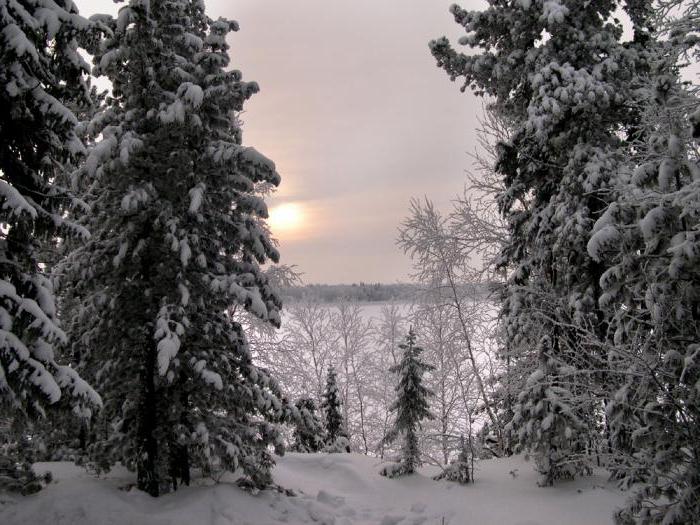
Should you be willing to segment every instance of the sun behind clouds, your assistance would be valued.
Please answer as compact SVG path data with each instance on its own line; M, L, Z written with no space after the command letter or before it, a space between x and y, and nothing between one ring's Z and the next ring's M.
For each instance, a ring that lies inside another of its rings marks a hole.
M303 231L305 224L305 215L303 207L298 203L284 203L270 209L268 223L273 234L278 237L284 237L295 236L299 234Z

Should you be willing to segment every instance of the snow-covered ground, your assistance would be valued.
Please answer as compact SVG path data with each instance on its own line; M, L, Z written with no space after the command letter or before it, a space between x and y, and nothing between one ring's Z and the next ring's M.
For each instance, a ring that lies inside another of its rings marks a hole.
M613 509L624 501L625 494L606 482L604 474L562 484L553 488L537 488L531 465L520 457L479 462L476 484L463 486L447 482L435 482L425 473L397 479L382 478L377 474L380 464L377 460L356 454L289 454L279 460L274 472L276 483L297 493L292 497L275 490L267 490L253 496L231 483L215 484L201 480L193 486L155 499L136 490L125 490L135 479L126 471L116 471L106 478L96 479L82 469L67 463L39 463L37 471L52 470L55 481L40 493L26 497L0 495L0 522L4 525L102 525L106 524L191 525L199 524L228 525L316 524L351 525L359 524L396 525L440 524L595 525L611 523Z

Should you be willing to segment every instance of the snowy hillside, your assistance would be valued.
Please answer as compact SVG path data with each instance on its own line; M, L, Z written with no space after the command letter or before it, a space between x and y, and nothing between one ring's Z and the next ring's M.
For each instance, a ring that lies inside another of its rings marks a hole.
M215 485L201 480L193 486L156 499L136 490L120 490L134 482L133 477L122 470L104 479L95 479L80 468L68 463L40 463L37 470L52 470L55 481L42 492L29 497L1 496L0 521L3 525L33 525L47 523L58 525L95 525L118 524L178 525L207 524L218 525L325 524L344 525L367 524L395 525L441 524L594 525L610 523L613 509L624 501L624 494L607 482L603 474L548 488L537 488L532 466L520 457L480 462L476 484L464 486L430 480L428 473L396 479L388 479L376 475L380 465L376 459L356 454L290 454L280 459L274 472L276 482L297 494L292 497L271 489L252 496L230 483Z

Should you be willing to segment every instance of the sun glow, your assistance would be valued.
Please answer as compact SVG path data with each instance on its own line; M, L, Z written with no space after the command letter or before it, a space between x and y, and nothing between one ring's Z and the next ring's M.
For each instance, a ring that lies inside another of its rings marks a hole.
M274 207L270 209L268 222L274 236L275 235L281 235L299 233L304 225L304 213L301 205L297 203L286 203Z

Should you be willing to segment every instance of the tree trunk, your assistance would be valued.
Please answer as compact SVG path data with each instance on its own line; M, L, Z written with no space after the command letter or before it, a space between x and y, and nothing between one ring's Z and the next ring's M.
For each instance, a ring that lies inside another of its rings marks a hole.
M154 341L149 346L144 361L144 365L141 375L142 396L138 422L137 437L138 448L137 453L137 488L156 498L160 493L160 482L158 472L158 444L155 434L157 426L157 405L154 376L155 372L157 350Z
M449 267L445 264L446 273L449 280L450 286L462 331L466 346L469 360L471 364L477 384L478 389L481 395L487 415L492 423L497 435L501 449L505 448L501 425L486 391L484 382L481 375L471 343L471 337L457 292L457 286L453 279L452 272Z

